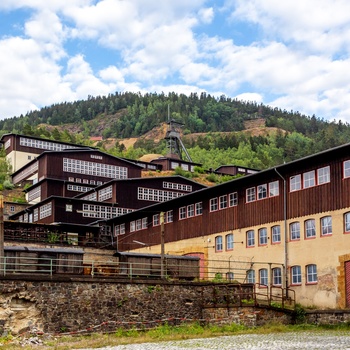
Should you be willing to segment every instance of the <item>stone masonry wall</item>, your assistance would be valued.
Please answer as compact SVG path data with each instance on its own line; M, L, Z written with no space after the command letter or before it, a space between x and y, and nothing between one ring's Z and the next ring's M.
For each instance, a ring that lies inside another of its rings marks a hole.
M15 334L35 329L45 333L72 332L89 329L104 323L110 325L110 329L103 328L111 331L121 327L147 328L158 325L160 321L168 320L168 323L178 323L184 320L202 320L216 323L227 322L233 322L253 326L269 320L268 312L251 308L222 308L204 307L213 301L214 284L194 283L170 283L158 281L143 281L133 282L128 280L118 281L109 279L77 278L62 278L53 280L48 277L33 276L24 281L22 277L11 276L0 279L0 333L8 332Z

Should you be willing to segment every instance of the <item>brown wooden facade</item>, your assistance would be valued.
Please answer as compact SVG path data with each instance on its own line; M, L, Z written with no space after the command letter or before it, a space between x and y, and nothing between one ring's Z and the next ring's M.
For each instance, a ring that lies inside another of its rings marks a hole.
M234 176L239 174L244 175L254 174L258 172L260 170L254 169L253 169L241 166L233 165L223 165L214 170L215 173L226 175L230 175Z
M162 157L155 159L150 162L152 164L157 164L161 166L163 171L175 170L177 167L181 167L182 169L186 171L193 172L195 171L195 167L198 166L200 167L202 164L198 163L195 163L183 160L184 159L165 157Z
M171 242L189 238L205 236L218 232L241 229L258 225L337 210L350 207L350 178L344 178L344 161L350 160L350 145L345 145L296 161L250 175L213 187L201 190L183 197L142 209L122 217L111 219L108 223L114 227L125 223L125 235L120 236L120 250L131 250L133 240L145 241L151 244L159 244L159 227L151 225L145 230L130 232L130 223L147 216L147 221L151 223L153 214L172 210L173 222L166 224L166 241ZM247 203L247 189L254 188L258 192L258 186L278 182L278 195L268 196ZM291 178L300 174L302 181L309 171L315 171L316 177L316 185L291 192ZM237 195L237 206L227 204L226 208L210 211L210 201L214 198L218 198L218 208L220 204L220 197L225 197L228 204L229 196L234 193ZM202 202L202 214L179 220L179 209ZM318 169L329 167L330 181L321 184L317 183ZM245 238L242 232L242 239Z
M12 174L13 183L20 183L25 180L35 177L37 181L47 178L54 178L60 180L70 181L78 183L99 184L109 181L114 178L128 178L141 177L141 167L130 162L104 153L100 151L88 149L84 150L81 149L77 150L69 150L54 152L45 152L41 154L35 159L20 169L16 172ZM124 173L113 175L113 171L119 171Z

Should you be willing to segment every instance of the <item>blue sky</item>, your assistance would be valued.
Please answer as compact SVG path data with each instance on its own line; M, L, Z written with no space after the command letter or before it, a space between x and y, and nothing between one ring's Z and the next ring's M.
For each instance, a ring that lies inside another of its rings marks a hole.
M106 95L117 91L198 93L204 91L218 96L223 94L233 98L254 101L283 109L296 111L328 120L340 120L350 123L350 2L346 0L224 0L215 1L195 0L161 0L94 0L1 0L0 8L0 119L18 116L32 110L60 102L85 99L90 95Z

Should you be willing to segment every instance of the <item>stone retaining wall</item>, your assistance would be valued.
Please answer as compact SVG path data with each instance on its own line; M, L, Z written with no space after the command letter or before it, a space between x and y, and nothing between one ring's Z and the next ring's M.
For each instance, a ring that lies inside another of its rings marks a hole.
M277 316L265 310L248 307L217 308L213 304L216 285L207 283L170 283L157 280L149 281L139 281L103 279L96 279L84 277L78 278L70 278L64 277L52 279L48 276L30 276L25 280L23 276L5 276L0 281L0 333L7 332L15 334L35 329L45 333L74 332L87 329L102 324L110 325L102 330L112 330L122 327L147 328L155 326L166 320L170 323L179 323L185 320L202 320L215 323L237 323L253 326L267 322ZM236 287L231 285L230 293L234 295ZM236 290L242 290L238 284Z
M312 310L306 312L305 317L307 323L321 325L335 325L339 324L346 323L350 324L350 310Z

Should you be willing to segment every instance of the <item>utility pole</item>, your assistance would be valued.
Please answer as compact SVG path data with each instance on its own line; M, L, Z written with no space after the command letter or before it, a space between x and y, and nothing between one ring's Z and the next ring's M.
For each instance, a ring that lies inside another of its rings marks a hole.
M161 278L164 278L165 276L165 258L164 253L165 255L164 248L164 212L161 212L160 215L161 233Z
M0 275L4 275L4 217L3 219L4 209L3 196L4 195L0 194Z

